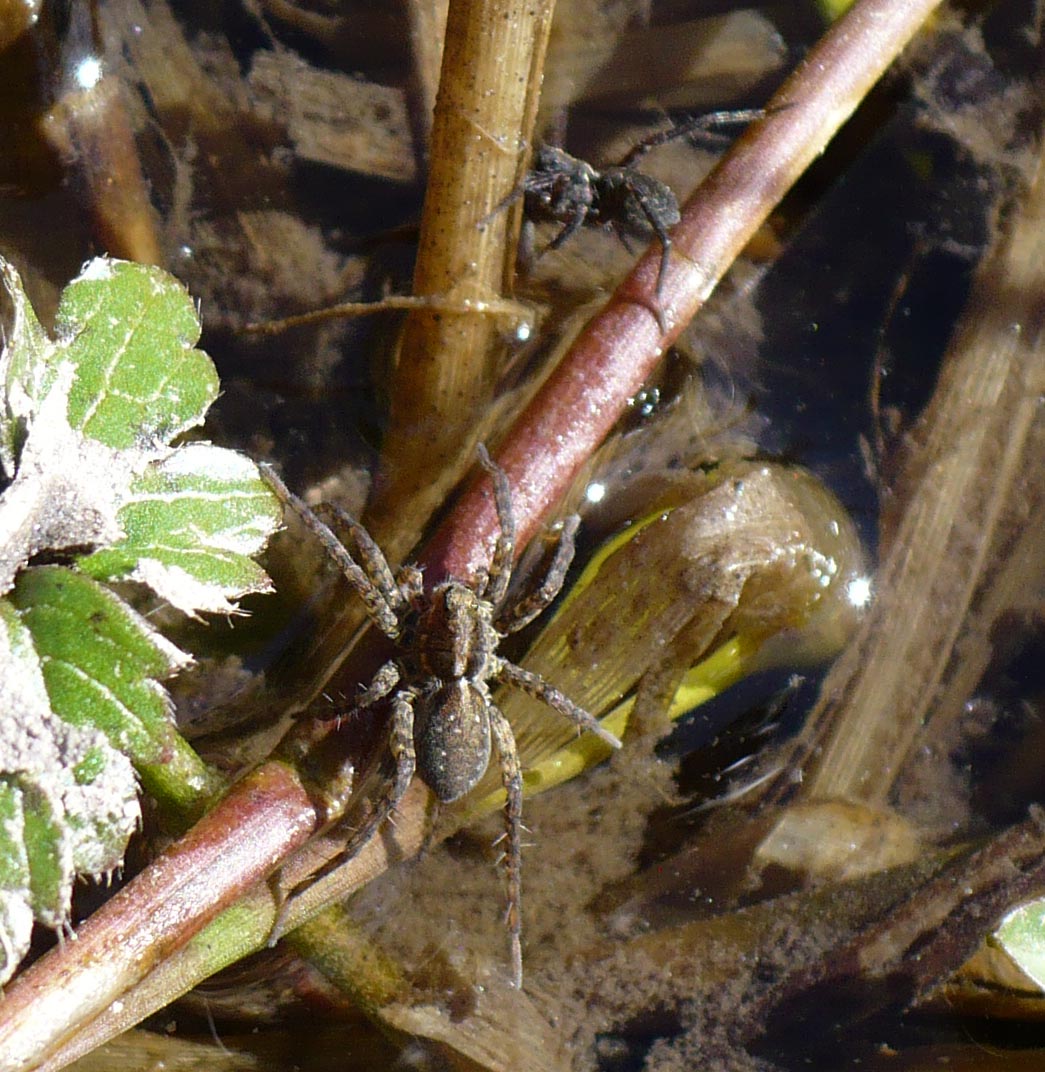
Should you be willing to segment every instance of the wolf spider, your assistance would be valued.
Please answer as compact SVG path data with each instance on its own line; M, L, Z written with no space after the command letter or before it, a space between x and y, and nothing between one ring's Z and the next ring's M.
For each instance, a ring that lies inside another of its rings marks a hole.
M543 144L536 149L531 170L504 204L523 196L527 218L557 222L563 225L547 248L558 249L583 226L603 226L613 231L630 252L629 237L643 238L652 233L662 245L656 292L660 296L672 249L670 229L680 222L679 204L673 191L665 183L637 169L636 162L655 147L680 139L711 138L716 127L750 122L766 114L761 108L715 112L691 118L642 139L617 164L598 169L558 147Z
M574 553L574 537L579 520L574 514L565 524L544 580L529 594L513 605L506 605L515 547L515 529L508 479L480 445L479 461L492 478L500 530L489 567L469 583L451 578L426 591L420 569L407 565L394 574L382 552L361 524L336 508L326 508L350 534L359 562L308 507L287 492L288 498L311 531L319 538L364 603L370 620L397 646L397 653L379 669L354 706L358 710L388 699L391 707L390 751L396 768L368 822L350 841L358 849L395 810L416 772L441 803L452 803L471 791L484 775L495 750L505 791L507 910L514 984L521 987L521 853L522 773L511 725L492 700L488 682L495 681L518 688L618 749L621 741L600 726L595 718L539 676L496 654L501 638L522 629L550 605L561 588Z

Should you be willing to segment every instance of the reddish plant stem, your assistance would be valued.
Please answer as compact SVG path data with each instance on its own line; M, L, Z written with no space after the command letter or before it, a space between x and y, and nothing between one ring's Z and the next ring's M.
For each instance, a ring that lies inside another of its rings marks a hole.
M657 282L661 253L657 242L618 288L605 308L587 326L501 444L496 460L506 473L512 490L520 548L532 538L551 509L565 494L583 465L612 428L659 361L784 194L825 146L940 0L861 0L828 32L769 102L766 118L750 127L685 205L681 222L672 234L672 256L658 297ZM471 576L488 561L498 524L488 479L473 482L450 517L431 540L423 559L431 578Z
M14 980L4 994L0 1027L0 1067L5 1071L32 1067L68 1034L93 1018L162 960L181 947L219 913L270 872L277 862L315 833L316 810L293 770L280 763L269 763L240 781L216 808L77 929L76 940L61 943Z

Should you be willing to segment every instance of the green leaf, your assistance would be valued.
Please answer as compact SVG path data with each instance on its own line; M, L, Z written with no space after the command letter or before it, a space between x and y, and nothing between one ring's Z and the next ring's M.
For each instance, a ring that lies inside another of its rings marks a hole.
M1008 914L996 930L994 938L1024 973L1045 991L1045 899L1039 899L1020 906Z
M68 725L54 712L30 630L9 601L0 599L0 706L4 713L4 731L0 739L0 981L7 978L27 949L33 919L55 927L67 919L72 883L76 873L100 874L116 866L139 819L135 776L129 760L111 748L95 727Z
M59 350L77 369L69 399L69 424L109 447L131 449L146 440L166 444L176 436L201 422L220 389L217 374L207 354L193 348L201 332L195 307L186 290L171 276L155 267L101 258L91 262L63 293L55 319Z
M101 874L117 866L139 818L138 780L170 815L184 821L198 815L221 781L177 734L162 681L190 661L101 580L138 580L180 610L232 612L240 595L270 589L269 579L252 559L281 520L278 502L248 458L207 444L173 447L170 440L202 421L219 388L209 357L194 347L201 330L191 298L178 282L157 268L104 259L92 261L61 296L53 339L41 328L14 269L0 258L0 282L9 292L14 313L0 358L0 789L0 983L12 972L27 948L33 919L56 927L66 923L72 884L77 874ZM31 565L34 558L64 553L71 566Z
M227 613L235 609L229 599L271 588L266 574L250 556L259 552L280 521L282 508L268 486L261 478L255 465L243 456L204 443L186 446L144 472L132 485L130 496L117 517L126 537L107 548L80 559L79 567L99 579L129 578L143 582L176 607L188 613L198 610Z
M190 660L156 632L147 622L113 593L90 578L63 567L49 566L23 571L11 595L11 601L31 633L40 660L50 702L56 714L71 725L90 725L102 731L113 745L137 763L157 762L168 726L170 701L155 679L165 678Z

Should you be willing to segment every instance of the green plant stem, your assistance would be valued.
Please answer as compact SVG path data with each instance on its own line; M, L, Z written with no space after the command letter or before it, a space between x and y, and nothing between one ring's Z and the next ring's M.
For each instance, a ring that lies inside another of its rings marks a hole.
M160 805L164 821L170 829L182 833L204 814L226 787L227 783L223 776L204 762L185 739L172 730L165 744L166 750L163 761L155 764L139 764L136 769L144 791Z

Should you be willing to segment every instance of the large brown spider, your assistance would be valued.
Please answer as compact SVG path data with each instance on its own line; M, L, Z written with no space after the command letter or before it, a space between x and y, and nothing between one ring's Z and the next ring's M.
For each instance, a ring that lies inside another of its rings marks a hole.
M509 486L505 475L480 445L478 458L492 478L500 528L490 566L470 583L449 579L426 591L419 568L406 565L394 575L384 555L360 523L336 508L325 507L349 533L359 558L359 564L325 524L297 498L287 496L311 531L316 534L362 599L372 622L397 646L397 653L378 670L354 707L364 708L390 697L391 717L390 746L396 769L364 829L351 839L357 849L398 805L416 771L441 803L455 802L474 788L487 770L492 749L496 751L506 796L506 865L508 896L506 920L510 935L514 985L521 986L521 849L522 775L511 725L491 699L488 682L496 681L519 688L618 749L621 742L600 726L596 719L539 676L497 655L500 639L532 622L558 595L574 553L574 536L580 519L568 518L543 581L528 595L512 606L505 606L514 555L515 530Z

